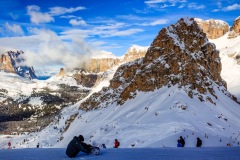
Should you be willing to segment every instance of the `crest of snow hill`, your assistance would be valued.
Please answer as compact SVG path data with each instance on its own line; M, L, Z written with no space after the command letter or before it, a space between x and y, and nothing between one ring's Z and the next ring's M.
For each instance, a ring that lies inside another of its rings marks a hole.
M155 90L165 86L172 87L170 86L177 85L187 93L189 97L197 96L200 101L208 101L214 104L214 99L208 96L204 96L204 94L209 93L216 99L218 98L215 93L216 89L221 91L234 100L238 100L228 92L226 90L226 82L220 77L221 65L219 54L214 44L209 42L206 35L193 18L182 18L175 24L161 30L150 46L145 56L132 62L121 65L117 70L109 86L104 88L99 92L94 94L88 99L80 105L80 108L87 110L102 107L106 107L111 103L115 103L119 105L123 104L127 100L135 97L138 91L146 92Z
M0 70L11 73L15 73L19 75L20 76L31 79L36 78L35 72L33 68L34 67L22 66L17 65L22 62L24 62L24 59L20 56L25 53L22 52L24 51L15 51L17 52L11 51L10 51L3 53L0 57Z

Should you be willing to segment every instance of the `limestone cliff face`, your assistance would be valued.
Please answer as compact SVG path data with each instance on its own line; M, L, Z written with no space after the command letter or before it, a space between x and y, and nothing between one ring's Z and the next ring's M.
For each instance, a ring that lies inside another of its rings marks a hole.
M120 63L120 59L116 58L100 58L96 59L94 58L90 60L90 65L88 67L90 68L86 69L91 72L97 73L102 72L104 72L113 67L119 64Z
M60 71L57 76L60 77L65 75L64 68L61 68Z
M232 27L233 31L239 35L240 33L240 17L236 18L234 22Z
M229 27L228 23L225 22L221 20L216 20L212 19L208 20L205 21L201 19L195 18L195 20L200 27L202 28L204 33L206 33L207 37L210 39L214 39L218 38L222 36L229 31Z
M31 67L19 65L20 64L25 61L24 60L21 56L21 55L25 53L22 51L15 51L17 52L11 51L7 51L9 52L4 53L1 55L0 56L0 70L11 73L15 73L23 77L30 78L30 79L37 78L34 71L33 67Z
M239 34L240 36L240 17L239 17L235 19L233 24L231 32L228 34L228 38L232 39L230 38L236 38Z
M144 57L147 51L148 47L140 47L142 46L132 45L134 46L130 47L124 56L124 57L122 61L126 63L127 62L131 62L137 59Z
M109 103L123 104L127 100L135 97L138 91L146 92L161 88L161 87L166 86L170 87L177 84L179 88L184 88L185 92L191 97L196 96L202 101L206 100L215 103L209 96L202 96L207 92L217 99L214 89L218 87L225 90L226 84L220 75L221 69L221 64L218 52L214 44L209 42L205 34L194 19L184 18L186 19L181 19L174 25L162 29L152 43L144 57L129 63L123 65L119 67L110 83L109 87L104 88L99 92L94 94L81 105L79 108L87 110L100 107L106 107Z
M13 66L11 58L7 52L5 54L4 52L1 56L0 61L0 69L5 71L6 72L12 73L16 73L14 66Z

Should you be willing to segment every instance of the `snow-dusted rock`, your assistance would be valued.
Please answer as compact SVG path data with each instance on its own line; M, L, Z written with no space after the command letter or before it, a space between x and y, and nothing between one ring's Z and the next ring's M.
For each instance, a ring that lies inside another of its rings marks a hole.
M229 31L229 27L228 23L225 22L221 20L213 20L215 19L205 20L207 21L197 18L195 18L195 19L198 24L203 30L204 33L206 33L208 38L210 39L214 39L218 38L222 36Z

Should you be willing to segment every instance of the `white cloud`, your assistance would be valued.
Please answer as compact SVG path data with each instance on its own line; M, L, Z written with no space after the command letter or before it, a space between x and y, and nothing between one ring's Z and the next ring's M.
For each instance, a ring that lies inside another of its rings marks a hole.
M178 7L179 8L184 8L185 6L185 4L183 4Z
M126 29L128 30L118 31L113 31L115 30L111 31L112 33L108 32L104 33L106 34L102 36L104 37L112 37L116 36L120 37L123 36L127 36L135 34L139 32L143 32L145 30L141 29Z
M60 18L64 18L68 19L77 18L77 16L71 15L63 15L65 16L60 16Z
M6 22L4 26L5 27L7 32L12 33L15 35L23 35L24 33L24 32L21 27L21 26L15 24L11 25L7 22Z
M35 5L30 5L32 6L27 6L27 13L30 17L31 22L36 24L43 23L48 23L54 21L54 18L47 13L44 13L40 12L40 7Z
M187 2L187 0L147 0L149 1L144 1L145 4L150 4L163 3L167 2L172 3L180 3Z
M54 16L61 15L67 13L72 13L77 11L87 9L85 7L79 6L74 8L72 7L73 8L58 7L54 7L50 8L50 10L49 14L53 15Z
M152 22L140 24L143 26L154 26L158 25L167 24L169 20L167 19L158 19L160 20L156 20Z
M219 12L221 10L217 9L213 9L215 10L212 10L212 12Z
M85 21L80 18L77 19L77 18L73 19L72 19L68 22L73 26L86 26L87 24Z
M147 0L149 1L144 1L144 3L149 4L162 3L168 1L166 0Z
M236 10L240 10L240 4L234 4L225 8L223 8L223 11L229 11Z
M188 1L185 0L147 0L149 1L144 1L144 2L149 8L153 8L157 10L166 9L164 8L176 6L177 3L184 3ZM182 4L181 7L183 7Z
M189 3L188 6L189 9L196 10L204 9L206 6L204 5L199 5L196 3Z
M0 42L1 48L14 50L22 50L26 53L24 54L26 61L23 63L26 65L35 67L44 66L48 66L59 65L72 68L73 67L81 67L82 63L87 61L91 56L96 54L97 50L95 50L92 46L90 47L82 38L78 37L73 37L67 42L63 41L60 36L59 36L54 32L50 30L45 30L33 29L36 35L30 36L18 37L4 38L0 38Z

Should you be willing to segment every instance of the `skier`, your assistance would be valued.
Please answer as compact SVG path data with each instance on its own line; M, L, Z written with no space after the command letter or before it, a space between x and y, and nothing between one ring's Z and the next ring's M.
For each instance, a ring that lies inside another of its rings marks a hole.
M114 147L114 148L118 148L120 146L120 142L116 139L115 138Z
M39 142L37 145L37 148L39 148Z
M8 149L11 149L11 142L9 140L8 145Z
M180 139L176 142L178 142L177 145L177 147L182 147L182 143L181 143Z
M81 135L77 136L79 137L76 136L71 140L67 147L66 152L66 153L68 157L73 158L77 156L77 155L80 151L84 152L88 154L89 153L91 153L91 150L92 146L88 144L84 143L84 137Z
M182 143L182 147L186 146L185 145L185 141L182 136L180 136L180 140L179 138L181 145Z
M201 147L202 145L202 141L198 136L197 138L197 142L196 147Z

